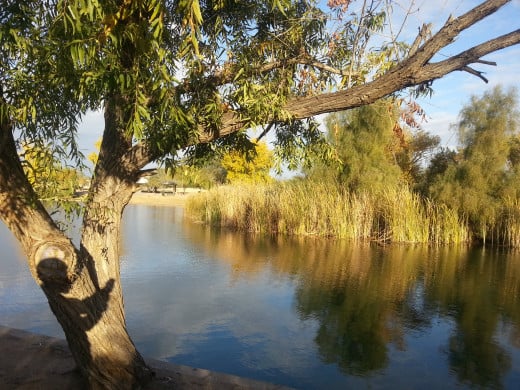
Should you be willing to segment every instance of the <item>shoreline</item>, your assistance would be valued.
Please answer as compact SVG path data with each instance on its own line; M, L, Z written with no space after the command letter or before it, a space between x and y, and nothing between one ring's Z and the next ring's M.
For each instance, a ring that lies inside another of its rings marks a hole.
M76 368L72 355L65 340L46 336L0 325L0 343L2 350L0 357L0 388L4 390L19 389L27 390L52 389L81 389L86 387ZM145 358L147 365L155 371L155 378L143 388L148 390L173 389L181 390L185 389L260 390L285 390L287 387L212 371L174 364L154 359Z
M168 193L155 193L141 192L137 192L133 194L133 195L129 203L131 205L163 206L168 207L184 207L187 199L194 195L194 192L182 193L174 193L176 194Z

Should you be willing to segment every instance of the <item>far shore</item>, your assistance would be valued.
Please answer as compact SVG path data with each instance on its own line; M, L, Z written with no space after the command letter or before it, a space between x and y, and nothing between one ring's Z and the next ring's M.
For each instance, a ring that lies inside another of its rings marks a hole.
M180 207L184 207L187 199L195 194L191 192L186 193L178 192L174 194L172 193L162 193L140 192L136 192L132 197L129 204L139 205L160 206Z

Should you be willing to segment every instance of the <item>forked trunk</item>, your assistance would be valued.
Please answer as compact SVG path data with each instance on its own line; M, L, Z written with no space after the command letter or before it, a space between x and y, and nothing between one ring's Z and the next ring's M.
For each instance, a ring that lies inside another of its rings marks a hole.
M91 190L91 195L86 205L80 249L76 248L71 241L56 225L35 194L23 171L10 125L6 123L0 123L0 219L4 221L19 241L28 260L29 269L37 283L42 287L52 310L63 329L72 353L79 369L87 381L88 387L94 389L129 389L138 387L148 381L152 375L127 333L120 277L119 250L120 226L122 213L133 192L140 166L125 160L125 152L131 148L131 139L121 129L121 110L107 102L106 109L106 126L100 156Z
M129 389L137 387L149 380L152 374L137 351L126 330L123 299L119 273L118 244L119 223L116 215L112 222L106 219L89 223L87 212L82 244L79 250L57 229L50 219L41 218L45 213L36 213L26 220L32 233L27 234L24 241L27 245L25 252L29 254L29 267L35 279L43 289L52 310L62 327L78 367L92 389Z
M68 343L79 369L88 382L88 387L94 389L131 389L147 381L151 374L128 335L126 328L120 282L115 276L107 279L106 283L99 283L96 273L92 269L92 260L86 251L75 252L71 246L47 240L36 252L33 261L35 265L36 277L47 297L50 307L64 330ZM81 265L73 271L74 264Z

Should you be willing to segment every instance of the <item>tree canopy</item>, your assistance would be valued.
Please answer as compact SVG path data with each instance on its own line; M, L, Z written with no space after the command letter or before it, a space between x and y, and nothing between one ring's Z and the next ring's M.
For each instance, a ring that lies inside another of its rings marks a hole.
M452 156L431 180L429 191L433 198L444 203L465 214L482 238L486 239L487 228L492 228L501 217L502 208L520 197L518 161L516 158L519 138L519 109L517 92L513 89L505 91L498 87L480 96L473 96L470 101L461 111L457 125L460 147L457 154L453 153ZM438 158L433 161L432 171L444 160L439 157L446 154L441 151Z
M435 35L424 25L414 42L397 42L391 34L376 53L370 49L374 33L384 31L391 9L384 2L364 1L359 9L348 1L329 2L327 9L310 0L299 1L277 0L263 2L243 1L114 1L89 1L7 2L2 15L3 80L4 110L15 126L25 130L24 135L38 137L44 135L53 140L61 139L74 152L74 132L78 116L88 108L100 108L107 105L109 96L122 95L126 114L123 125L132 145L127 157L136 159L140 166L157 159L174 156L178 150L256 126L274 124L281 143L303 136L312 137L296 124L295 120L367 104L396 91L414 85L424 89L435 79L455 70L475 71L470 67L472 63L492 64L481 60L481 56L519 42L518 31L490 40L444 60L432 63L432 56L456 38L459 33L499 8L508 1L487 1L461 17L450 19Z

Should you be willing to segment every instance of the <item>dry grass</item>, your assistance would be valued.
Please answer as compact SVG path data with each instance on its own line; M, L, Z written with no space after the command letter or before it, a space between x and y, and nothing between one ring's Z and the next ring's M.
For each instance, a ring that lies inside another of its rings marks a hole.
M443 206L437 206L421 198L406 188L389 190L382 194L375 195L366 193L351 194L330 186L302 181L264 185L223 186L193 197L187 203L187 213L197 220L212 225L228 227L244 231L296 235L332 236L357 241L369 241L447 244L459 244L470 241L470 233L466 223L458 217L457 213Z

